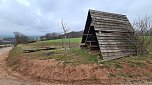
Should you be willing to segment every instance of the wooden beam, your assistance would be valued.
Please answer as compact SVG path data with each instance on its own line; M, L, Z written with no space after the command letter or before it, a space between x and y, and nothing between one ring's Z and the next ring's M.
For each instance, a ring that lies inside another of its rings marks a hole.
M98 42L96 41L86 41L89 42Z
M89 33L89 32L91 28L92 22L90 22L89 30L88 30L87 34L90 34ZM88 36L88 35L87 36L85 42L86 44Z
M86 46L90 48L99 47L98 45L88 45L90 46Z
M92 34L82 34L87 36L88 35L94 35Z

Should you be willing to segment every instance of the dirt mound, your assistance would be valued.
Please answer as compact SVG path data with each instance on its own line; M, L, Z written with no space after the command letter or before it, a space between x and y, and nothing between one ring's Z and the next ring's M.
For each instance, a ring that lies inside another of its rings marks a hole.
M87 84L94 83L107 83L109 82L108 73L105 68L101 65L88 65L90 64L84 65L85 64L81 65L74 66L70 65L64 65L63 63L59 63L59 62L53 59L49 60L33 60L21 59L20 65L17 70L25 76L29 77L32 76L32 78L43 81L51 82L64 83L79 83L77 84L84 83L89 83Z
M142 82L147 83L149 81L151 82L152 81L151 77L152 73L152 67L151 69L152 65L152 64L146 64L145 62L145 66L141 67L137 66L139 67L134 67L129 65L129 64L124 63L123 65L122 63L122 67L121 69L117 69L113 66L112 66L108 69L107 70L108 72L113 74L118 77L113 77L111 82L117 83L128 82L132 82L136 83L136 82L140 83Z

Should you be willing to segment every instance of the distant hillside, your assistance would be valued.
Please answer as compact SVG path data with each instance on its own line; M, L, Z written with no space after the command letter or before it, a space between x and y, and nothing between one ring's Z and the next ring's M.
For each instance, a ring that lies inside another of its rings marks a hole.
M10 35L0 35L0 38L14 38L14 36Z
M73 31L69 33L67 33L67 36L73 38L82 37L83 33L83 31L76 31L78 32ZM61 37L65 35L63 34L61 35L58 36Z
M48 33L42 36L40 36L40 40L49 40L56 39L60 39L65 36L63 35L65 34L55 33ZM66 34L67 36L68 37L73 38L77 38L82 37L83 33L83 31L74 31L70 32Z

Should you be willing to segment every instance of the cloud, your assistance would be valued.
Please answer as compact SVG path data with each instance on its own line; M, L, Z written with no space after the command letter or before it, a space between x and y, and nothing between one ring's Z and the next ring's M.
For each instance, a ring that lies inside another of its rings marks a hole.
M147 14L152 15L152 10L151 12L152 5L152 1L150 0L120 0L72 0L0 0L0 34L3 33L13 33L14 31L18 31L23 33L26 34L33 35L37 35L44 34L48 32L59 32L63 31L59 28L61 28L60 22L61 24L61 19L64 19L64 21L70 29L72 31L74 31L83 30L85 25L88 9L94 9L102 11L117 13L126 14L130 20L131 21L136 18Z
M24 5L28 7L32 6L31 5L27 0L17 0L17 2Z

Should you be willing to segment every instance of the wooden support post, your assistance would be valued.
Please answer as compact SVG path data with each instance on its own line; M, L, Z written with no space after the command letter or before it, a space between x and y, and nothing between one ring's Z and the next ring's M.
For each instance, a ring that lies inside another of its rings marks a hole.
M90 25L89 28L89 30L88 30L86 38L85 43L86 44L89 33L90 29L92 25ZM90 21L90 23L91 23L91 22Z

